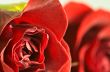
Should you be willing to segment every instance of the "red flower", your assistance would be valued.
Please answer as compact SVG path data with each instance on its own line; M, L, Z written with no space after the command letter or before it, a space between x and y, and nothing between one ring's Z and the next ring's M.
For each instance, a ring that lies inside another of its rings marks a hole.
M109 72L110 70L109 66L110 66L110 48L110 33L109 35L110 27L110 13L102 10L94 11L94 12L89 8L88 7L81 4L73 3L69 4L65 7L65 9L69 19L69 24L65 37L64 37L67 42L69 45L71 50L72 60L73 64L75 63L73 62L78 62L78 66L72 67L72 72L74 71L79 72Z
M43 0L30 0L27 6L19 17L14 19L7 24L3 30L0 36L0 46L1 58L0 71L3 72L35 72L44 71L49 72L47 71L54 72L69 72L70 70L70 61L71 61L69 53L69 49L67 45L63 39L63 36L65 32L67 27L67 23L65 15L59 1L55 0L41 1Z

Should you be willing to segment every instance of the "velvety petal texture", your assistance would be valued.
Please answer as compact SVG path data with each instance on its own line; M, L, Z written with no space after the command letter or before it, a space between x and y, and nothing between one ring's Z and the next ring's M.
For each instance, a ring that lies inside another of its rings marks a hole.
M22 14L22 17L19 19L20 18L16 19L15 23L16 21L16 23L23 22L27 22L32 24L35 25L39 26L39 25L46 28L50 29L51 31L55 33L59 41L61 38L62 38L65 32L67 27L67 23L66 16L61 5L58 0L36 0L38 1L34 0L30 0L30 1L27 6L24 10Z
M69 25L66 33L64 37L65 41L67 42L70 47L71 54L72 58L72 68L71 72L103 72L109 72L110 70L110 35L109 30L110 32L110 12L108 12L103 10L99 10L95 11L92 10L86 6L81 4L75 3L69 3L69 4L65 6L65 9L68 17L69 23ZM73 65L76 63L77 63L77 65Z
M63 37L67 27L67 21L66 16L61 5L58 0L30 0L27 5L23 11L20 15L9 22L3 29L1 34L0 35L0 57L0 71L3 72L70 72L71 64L71 59L68 45L66 43L63 39Z

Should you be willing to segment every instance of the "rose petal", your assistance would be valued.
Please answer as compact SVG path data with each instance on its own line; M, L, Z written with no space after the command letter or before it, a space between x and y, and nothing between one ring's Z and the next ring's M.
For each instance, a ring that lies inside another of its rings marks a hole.
M3 69L1 61L1 55L0 57L0 71L3 72Z
M74 47L75 42L76 40L76 36L78 29L80 25L80 24L84 18L85 17L91 12L92 12L92 9L87 6L83 4L76 3L72 2L68 3L65 7L65 11L66 11L69 22L69 25L67 29L66 33L64 37L65 40L68 44L69 45L72 58L72 62L76 62L78 60L77 56L77 52L75 48ZM76 69L75 70L76 72Z
M12 28L13 30L12 40L11 38L7 45L3 53L2 54L4 59L4 63L6 64L13 69L14 72L17 72L18 70L18 68L14 60L13 55L14 53L13 52L14 48L13 50L14 47L17 43L22 37L23 36L26 29L30 28L31 27L26 25L23 25L19 26L15 26ZM7 56L7 54L8 54L8 55ZM5 66L6 66L7 65L5 65Z
M79 67L78 72L85 72L85 66L84 68L85 62L85 56L87 51L89 47L89 45L84 45L81 49L79 53Z
M10 11L3 11L3 10L0 10L0 53L6 44L6 42L8 42L9 39L10 39L11 35L12 32L11 32L10 26L8 25L5 27L5 30L3 32L2 31L5 25L11 20L11 18L15 16L15 13L14 12L10 12ZM7 32L8 31L8 32ZM2 33L1 32L2 32Z
M97 51L99 45L99 42L96 40L93 41L94 43L91 44L91 45L89 45L89 47L87 46L87 47L81 49L80 53L81 52L80 55L81 55L80 57L80 67L79 67L79 70L81 72L83 71L84 72L86 70L86 71L93 71L94 72L93 70L96 70L95 61L96 60L96 57L95 56L96 56L96 51ZM81 54L82 54L82 55ZM82 57L81 57L82 56Z
M92 9L91 9L87 6L83 4L72 2L71 2L67 4L64 8L66 12L69 22L73 22L80 21L81 23L82 18L92 11Z
M12 29L10 25L6 25L4 29L0 35L0 54L1 52L6 45L9 40L12 36Z
M83 21L80 26L78 31L76 41L77 39L76 43L75 47L76 45L76 47L79 46L81 41L83 37L86 33L86 32L92 28L92 27L97 26L102 26L109 25L110 23L110 13L108 12L102 11L104 10L100 10L95 12L94 12L87 16Z
M61 72L69 71L70 72L71 64L71 57L70 50L67 44L64 40L61 40L62 47L63 45L67 53L70 58L65 64L65 66L64 64L61 70Z
M65 49L68 53L69 55L70 53L70 49L68 48L68 44L66 43L64 39L62 39L61 42Z
M106 27L104 28L97 34L97 38L92 41L91 45L87 44L86 48L84 45L82 48L81 48L79 56L80 63L79 66L80 64L79 68L79 72L83 72L82 71L84 72L85 70L90 71L95 71L99 72L98 66L99 68L99 66L102 67L99 65L105 64L109 64L106 62L108 62L106 56L104 56L104 54L100 52L98 52L100 49L99 50L100 46L99 48L100 44L100 40L103 39L105 39L110 38L110 33L109 35L110 29L110 27ZM104 61L102 62L104 63L100 62L98 62L100 58L100 61L102 61L102 57ZM108 70L108 66L107 68L106 65L105 66ZM99 57L98 55L99 53Z
M21 17L17 19L14 20L16 24L23 22L29 23L37 26L41 26L47 28L48 28L53 31L56 35L59 41L61 38L62 38L65 32L67 27L67 23L66 16L61 5L58 0L30 0L27 6L24 10Z
M15 72L11 69L13 68L10 68L4 61L3 56L4 52L3 54L4 51L4 49L1 53L1 59L0 57L1 63L1 67L2 65L3 71L1 72ZM1 71L1 70L0 69L0 71Z
M110 38L110 26L108 26L106 27L99 32L98 34L98 38L101 39L106 38Z
M49 39L48 46L45 52L45 58L46 56L45 60L46 59L45 63L46 61L45 65L46 63L46 71L59 72L57 71L62 72L69 72L70 71L71 59L69 58L71 58L68 52L69 48L68 47L65 43L64 41L63 43L63 39L61 44L60 41L58 41L55 35L54 36L54 32L53 34L52 32L48 30L49 34L48 32L49 36Z
M71 2L65 6L65 10L68 17L69 23L69 25L64 38L69 45L71 49L72 47L73 49L76 38L76 34L78 30L78 28L84 17L89 14L89 13L93 10L88 7L82 4Z

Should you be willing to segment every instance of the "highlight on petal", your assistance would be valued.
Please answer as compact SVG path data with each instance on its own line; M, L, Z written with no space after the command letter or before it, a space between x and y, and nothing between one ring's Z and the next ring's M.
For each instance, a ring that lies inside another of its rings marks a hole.
M49 29L53 31L51 32L54 32L59 40L62 38L66 30L67 26L67 21L66 16L62 7L58 0L30 0L28 4L27 5L27 6L24 10L20 18L14 20L15 22L15 23L19 24L20 22L24 22L32 24L38 26L44 27Z
M77 36L76 40L77 40L75 45L77 48L80 44L82 40L82 39L84 36L92 27L97 26L99 27L109 25L110 23L110 13L102 10L98 10L98 11L92 13L85 18L81 24L78 30Z

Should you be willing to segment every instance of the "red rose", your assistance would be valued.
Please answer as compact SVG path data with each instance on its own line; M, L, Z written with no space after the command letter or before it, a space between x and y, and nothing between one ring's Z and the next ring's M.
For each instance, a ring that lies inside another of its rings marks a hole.
M79 72L86 72L84 71L91 72L109 72L110 70L110 32L109 34L110 30L110 13L105 11L100 10L92 13L84 19L80 26L77 34L77 38L76 45L79 46L82 42L82 46L80 46L79 57Z
M65 14L58 0L44 0L46 1L38 0L30 0L28 4L19 17L14 19L7 24L3 30L0 36L0 49L1 55L0 53L1 58L0 70L2 72L37 72L41 71L45 72L70 72L70 63L71 59L70 57L69 50L68 46L63 39L63 37L67 27L67 22Z
M74 71L79 72L109 72L110 70L110 38L110 32L109 34L110 28L110 13L102 10L94 11L94 12L89 8L83 5L75 3L71 3L66 6L65 9L69 19L69 24L65 37L64 37L67 42L69 45L70 46L73 64L72 65L72 72ZM78 66L74 67L74 62L78 62ZM71 12L71 15L68 13ZM70 10L70 11L66 11L68 10Z

